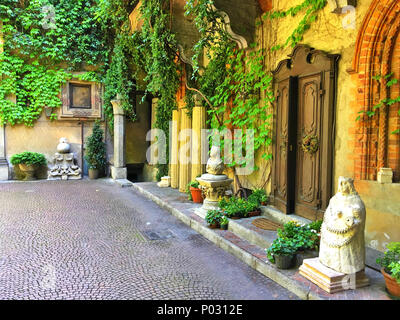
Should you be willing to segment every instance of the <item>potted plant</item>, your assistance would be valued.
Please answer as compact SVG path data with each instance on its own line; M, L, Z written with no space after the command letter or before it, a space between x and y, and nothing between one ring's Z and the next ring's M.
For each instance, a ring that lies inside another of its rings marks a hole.
M229 221L227 217L224 215L223 215L220 220L220 226L222 230L227 230L228 228Z
M44 155L40 153L26 151L21 153L13 155L9 161L14 165L18 165L19 168L24 175L24 180L35 180L35 172L38 167L42 165L47 165L47 161Z
M195 203L203 203L203 200L202 191L199 187L200 185L198 181L192 181L187 185L186 192L188 195L188 199L191 200Z
M221 219L223 216L220 210L208 210L205 219L208 224L209 227L213 229L218 228L220 227L220 223Z
M263 189L254 189L252 193L248 198L248 201L259 203L259 205L263 205L263 206L267 205L268 199L268 197L265 190Z
M273 242L270 247L266 250L267 256L269 261L273 263L280 269L290 269L295 265L296 261L296 255L297 247L295 241L291 239L287 239L276 238Z
M246 209L248 217L250 217L259 216L261 213L261 211L259 207L260 205L259 203L254 201L253 199L252 201L248 200L246 205Z
M400 242L392 242L387 245L387 250L382 258L379 258L375 261L382 267L381 272L385 279L386 287L389 293L394 296L400 298Z
M99 177L100 171L105 169L106 163L106 147L103 141L103 136L104 132L100 127L100 123L96 121L93 127L92 134L87 138L86 147L85 159L87 162L89 167L88 172L89 170L89 179L96 179Z

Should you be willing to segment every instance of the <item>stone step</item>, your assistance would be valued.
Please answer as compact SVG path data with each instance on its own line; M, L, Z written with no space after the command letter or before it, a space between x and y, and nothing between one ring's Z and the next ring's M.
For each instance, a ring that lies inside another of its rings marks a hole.
M265 236L258 230L254 230L250 225L253 218L230 221L231 226L229 230L212 229L208 228L204 220L195 213L195 209L201 206L185 200L187 198L178 191L170 188L158 188L156 183L134 183L132 189L153 201L209 240L219 247L235 256L253 268L303 299L332 300L390 300L385 291L385 284L382 275L374 270L367 267L365 271L367 276L370 280L370 286L354 290L348 290L331 294L326 292L311 282L300 275L298 268L304 256L300 255L295 268L287 270L277 269L275 265L268 261L265 251L266 245L272 241L276 237L276 233ZM263 208L263 215L270 217L275 215L273 208ZM289 219L284 217L280 220L275 217L275 222L280 222L294 220L301 217L289 216ZM305 257L310 257L306 253Z

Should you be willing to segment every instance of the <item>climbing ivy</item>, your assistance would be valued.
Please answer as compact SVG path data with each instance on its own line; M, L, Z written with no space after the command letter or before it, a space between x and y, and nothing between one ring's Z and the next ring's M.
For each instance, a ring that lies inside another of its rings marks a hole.
M32 127L45 107L54 108L61 106L59 94L61 84L73 77L72 71L81 71L90 66L102 65L106 56L106 50L99 25L95 23L94 14L95 1L79 0L70 1L66 0L3 0L0 6L0 18L3 23L4 51L0 56L0 119L2 123L7 123L12 125L21 123ZM79 75L79 79L93 80L98 78L94 71ZM16 96L16 102L10 101L10 95ZM56 114L52 113L51 119L56 118Z
M384 106L389 107L395 105L400 102L400 95L394 98L385 98L380 100L377 104L373 106L371 110L364 111L364 110L358 112L359 115L358 115L356 119L357 121L361 120L362 115L366 115L368 118L372 118L376 115L376 111ZM373 76L372 79L378 82L382 85L382 81L386 86L388 88L390 88L395 85L399 83L400 83L399 79L393 78L394 73L391 73L384 76L380 75ZM400 129L397 129L392 132L392 134L400 134ZM398 111L398 115L400 116L400 108Z
M263 15L263 19L269 19L271 20L279 18L283 18L289 16L293 17L297 15L301 12L306 11L304 15L297 26L292 32L285 42L272 47L271 50L274 51L285 48L289 45L294 48L299 42L303 40L304 35L306 31L310 29L312 23L317 20L318 12L321 10L327 5L328 0L306 0L300 4L296 6L292 7L285 11L275 11L267 12Z

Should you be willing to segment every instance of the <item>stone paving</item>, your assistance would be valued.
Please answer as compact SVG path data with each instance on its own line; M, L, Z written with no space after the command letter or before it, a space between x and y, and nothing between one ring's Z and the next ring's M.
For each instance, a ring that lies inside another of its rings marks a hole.
M109 180L13 182L0 183L0 299L298 299L296 296L204 238L149 200L128 188L119 188Z

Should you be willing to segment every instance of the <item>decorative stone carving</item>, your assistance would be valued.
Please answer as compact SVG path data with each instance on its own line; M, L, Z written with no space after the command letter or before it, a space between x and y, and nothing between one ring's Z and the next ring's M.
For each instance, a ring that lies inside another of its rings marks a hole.
M353 180L349 178L340 177L339 182L338 193L331 199L324 216L324 220L321 229L321 240L319 258L322 264L336 271L348 274L353 274L365 269L365 245L364 234L366 214L365 205L356 191L353 184Z
M353 180L349 178L340 177L338 191L336 195L332 197L324 216L324 220L321 229L321 240L319 258L305 259L299 269L300 274L317 285L321 288L329 293L333 293L351 289L355 289L369 285L369 280L365 273L365 246L364 235L366 212L364 204L355 189L353 184Z
M207 163L207 168L206 166L207 173L196 179L200 184L200 190L201 188L204 199L202 207L196 210L196 212L200 217L204 218L208 210L213 210L218 209L218 202L220 197L223 197L233 181L233 179L230 179L225 175L221 173L224 171L224 164L220 156L220 148L216 146L212 146L210 154L210 157Z
M160 188L166 187L170 187L171 183L171 177L169 176L166 176L162 177L160 182L157 183L158 187L162 187Z
M206 169L207 173L215 175L221 175L224 170L224 164L220 156L220 148L216 146L212 146L210 153L210 157L208 161L207 160L207 165Z
M76 163L73 153L70 153L70 146L66 138L61 138L57 147L57 151L53 158L52 166L48 173L48 180L68 180L81 179L81 169Z

